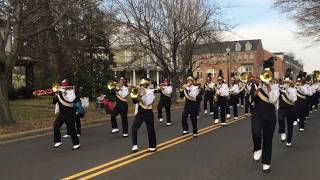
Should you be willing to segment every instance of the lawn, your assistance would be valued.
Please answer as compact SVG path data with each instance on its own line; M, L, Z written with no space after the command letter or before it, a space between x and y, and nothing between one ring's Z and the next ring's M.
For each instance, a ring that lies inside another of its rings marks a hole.
M54 110L54 106L52 103L52 97L42 96L44 97L38 97L34 99L22 100L16 100L10 101L11 110L16 121L16 123L11 125L0 125L0 135L2 135L20 132L38 129L52 127L52 124L55 118ZM90 121L108 119L111 115L106 115L105 111L100 108L95 108L95 102L90 102L90 106L86 110L86 115L82 120L81 118L82 123L90 123ZM129 98L129 114L134 113L134 106L131 100ZM154 106L154 110L155 110L160 96L156 96ZM175 104L173 104L173 107L181 106L183 102L179 101Z

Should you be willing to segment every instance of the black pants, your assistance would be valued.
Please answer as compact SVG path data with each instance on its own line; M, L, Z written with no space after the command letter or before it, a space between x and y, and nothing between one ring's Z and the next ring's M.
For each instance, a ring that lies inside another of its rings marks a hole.
M213 118L214 120L219 119L219 103L218 102L214 102L213 112L214 112Z
M221 123L225 123L226 119L226 110L228 109L229 105L227 103L227 97L225 97L219 96L218 101L218 107L220 107L220 115ZM230 112L230 109L229 110Z
M159 120L161 118L163 118L162 113L162 108L164 107L166 112L167 122L167 123L171 123L171 107L172 101L171 103L171 98L167 97L161 97L157 107L158 115Z
M252 114L251 125L252 123L252 135L254 146L254 147L253 151L257 151L261 149L261 145L262 147L262 163L265 164L270 165L271 163L272 149L272 141L276 123L276 116L274 111L254 111ZM263 143L262 145L262 141L263 139Z
M198 117L200 113L201 109L201 100L203 99L198 98L196 102L197 102L197 105L196 110L197 108L196 116Z
M245 104L244 99L245 101L245 95L244 91L242 91L239 93L239 97L241 105L242 106L246 105Z
M299 120L299 128L303 128L304 130L305 126L305 120L307 116L307 115L309 112L307 108L306 109L307 105L306 100L298 99L298 102L297 100L295 107L296 105L296 111L297 117Z
M226 114L230 114L230 99L226 98ZM220 108L221 108L221 107L220 106Z
M80 117L76 115L75 121L76 133L76 134L80 134L81 136L81 124ZM70 135L71 134L68 130L67 128L67 134Z
M116 122L116 117L120 114L122 122L123 134L128 134L128 122L127 118L128 110L128 106L127 102L119 101L118 101L114 109L111 114L111 124L113 129L114 129L118 128L117 121Z
M295 112L294 107L290 107L288 108L280 108L278 112L278 119L279 129L278 133L283 134L281 133L285 133L285 120L286 118L287 126L287 142L290 143L291 143L292 139L293 125L294 120L295 122Z
M191 119L193 130L193 134L197 134L198 133L197 122L197 102L195 101L186 101L183 112L182 113L182 127L183 131L188 131L189 129L188 123L187 121L189 114Z
M205 110L209 109L207 107L208 102L209 102L210 108L210 113L214 112L213 96L213 94L211 93L206 93L204 97L204 110Z
M56 119L53 126L54 132L54 142L61 142L61 134L60 129L64 122L66 124L67 128L67 132L69 132L73 143L74 145L78 145L79 144L79 140L75 129L75 123L76 115L74 111L70 111L70 112L63 113L65 112L59 114Z
M141 126L143 122L145 122L147 130L149 143L149 147L152 148L156 148L157 143L156 142L156 135L154 125L154 115L152 109L148 110L144 109L139 106L137 115L135 116L134 121L132 125L132 137L133 145L137 145L138 143L137 137L138 135L138 131Z
M232 104L229 104L233 107L233 111L234 117L238 117L238 106L237 106L239 102L239 99L238 95L230 95L230 103Z
M252 111L252 107L253 108L250 101L250 95L246 95L245 98L245 114L249 113L249 109L251 114Z
M312 103L313 105L312 100L312 96L307 96L306 111L306 117L309 117L309 115L312 110Z

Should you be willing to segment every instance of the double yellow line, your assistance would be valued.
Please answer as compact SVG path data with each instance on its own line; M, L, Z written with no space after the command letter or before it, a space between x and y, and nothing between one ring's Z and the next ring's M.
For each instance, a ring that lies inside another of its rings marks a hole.
M136 161L137 161L143 158L153 155L155 153L150 153L148 149L143 150L133 154L128 155L123 157L92 168L64 178L61 180L70 180L74 179L87 180L102 174L124 166ZM162 151L171 147L189 140L193 138L192 134L188 134L190 135L184 135L170 140L162 143L157 146L157 152L158 152ZM199 136L207 133L222 127L221 125L217 124L216 124L199 130L198 135ZM227 122L228 125L236 122L246 118L246 116L244 115L239 117L239 119Z

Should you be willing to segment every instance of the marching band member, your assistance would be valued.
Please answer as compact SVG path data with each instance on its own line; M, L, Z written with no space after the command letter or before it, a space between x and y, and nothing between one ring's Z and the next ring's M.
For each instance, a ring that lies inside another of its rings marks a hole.
M249 77L249 81L245 86L245 113L248 117L249 113L250 110L250 113L252 113L253 107L251 103L254 95L254 93L258 88L258 82L256 80L257 78L251 76Z
M197 114L197 119L199 119L199 114L201 110L201 104L202 98L204 94L204 91L202 87L201 88L201 83L197 81L200 79L196 78L195 81L195 83L196 81L195 86L197 86L199 90L199 94L198 94L196 99L197 101L197 111L196 116Z
M313 106L315 111L317 111L318 107L320 94L319 93L320 88L320 84L317 78L315 77L314 76L314 81L313 88L315 91L313 99Z
M64 122L65 124L66 122L67 130L67 131L70 135L72 140L73 146L73 150L79 149L80 145L75 128L76 112L74 107L74 103L76 98L75 94L74 87L70 85L70 83L65 78L60 85L60 91L59 93L55 93L55 95L53 99L53 104L57 104L59 111L53 126L54 132L54 147L57 148L61 146L61 144L62 146L60 129Z
M111 113L111 123L112 129L111 133L114 134L114 133L118 133L119 131L117 123L116 117L120 114L122 122L123 133L123 137L128 137L128 120L127 116L128 112L128 107L127 98L129 94L129 89L127 85L127 79L124 77L120 77L119 82L119 84L114 88L114 92L116 96L116 103L115 107Z
M167 121L166 125L169 126L171 125L171 110L170 110L172 102L171 103L172 86L170 85L170 81L169 79L165 79L161 85L160 83L160 87L159 92L161 93L160 98L157 109L158 110L158 114L159 122L163 122L162 109L164 106L166 113Z
M137 142L138 131L144 121L146 124L148 134L149 144L149 152L153 152L157 150L156 135L154 125L154 115L152 109L152 105L154 101L155 97L154 93L154 89L149 88L150 82L151 81L147 78L143 78L139 83L140 87L138 91L138 99L133 99L134 103L138 103L138 111L134 119L134 121L132 125L132 138L133 144L132 151L138 151L138 140Z
M312 86L312 80L311 82L312 78L309 76L306 77L306 82L305 86L307 87L308 91L306 95L306 100L307 98L306 104L307 102L306 115L306 119L309 119L310 112L311 114L313 109L312 107L313 103L312 97L314 93L314 90Z
M306 81L305 79L306 73L300 71L296 81L297 96L296 107L297 117L299 120L299 130L300 132L304 131L305 127L305 121L307 114L309 111L307 107L307 95L309 92L307 84L306 86Z
M238 83L235 81L237 81L236 78L232 72L231 74L231 80L230 84L231 84L229 92L230 92L230 104L233 108L234 119L238 119L238 109L239 97L240 89Z
M218 81L217 90L216 89L217 106L218 104L217 108L221 107L220 108L220 117L221 121L220 122L222 126L225 126L226 124L226 113L227 105L228 107L227 101L229 94L229 88L227 84L227 83L224 82L222 70L220 70L217 81ZM215 123L219 123L216 119L215 122Z
M246 93L245 88L246 84L242 82L239 82L239 85L238 83L240 91L238 95L239 100L240 98L240 103L241 107L244 107L245 105L245 95Z
M293 123L296 117L295 114L295 103L297 100L297 91L294 87L294 85L291 77L291 69L287 69L286 74L286 76L283 83L282 88L280 92L279 105L278 117L279 129L278 134L279 132L281 141L283 141L287 140L286 145L288 147L292 146L292 141ZM287 135L286 137L285 128L285 117L287 121Z
M210 114L213 115L214 107L213 100L215 92L215 84L212 79L211 74L212 73L208 73L207 81L204 85L204 113L206 114L208 112L207 107L208 102L209 102L210 108Z
M189 76L186 83L182 88L183 92L181 91L180 95L181 97L185 97L185 104L184 109L182 113L182 125L183 133L184 135L190 133L188 132L189 128L188 123L187 121L189 115L190 116L192 124L193 130L193 137L197 137L198 132L197 123L197 97L199 93L199 87L195 86L195 81L193 77Z
M272 145L272 141L276 123L276 108L280 94L278 85L272 83L273 73L273 67L274 63L273 57L272 57L264 62L264 70L260 76L262 83L259 84L259 86L254 95L254 105L251 122L252 126L252 136L254 145L253 154L253 159L258 163L262 156L262 169L264 173L270 172L271 164Z

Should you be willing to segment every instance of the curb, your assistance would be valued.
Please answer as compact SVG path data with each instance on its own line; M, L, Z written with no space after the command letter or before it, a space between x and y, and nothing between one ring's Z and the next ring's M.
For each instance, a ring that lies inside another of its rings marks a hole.
M8 143L13 142L30 139L47 135L53 134L52 130L52 126L51 128L45 128L34 130L27 131L16 133L11 134L3 135L0 136L0 144L4 144ZM85 128L98 126L103 124L110 120L110 118L106 118L108 119L99 119L85 123L82 124L82 128ZM172 108L171 111L176 111L184 108L182 107L184 106L180 106L178 107ZM129 114L128 117L129 120L133 118L134 116L133 112L132 114ZM63 130L60 132L65 132L67 127L63 126L64 127L60 129ZM154 113L158 112L155 109Z

